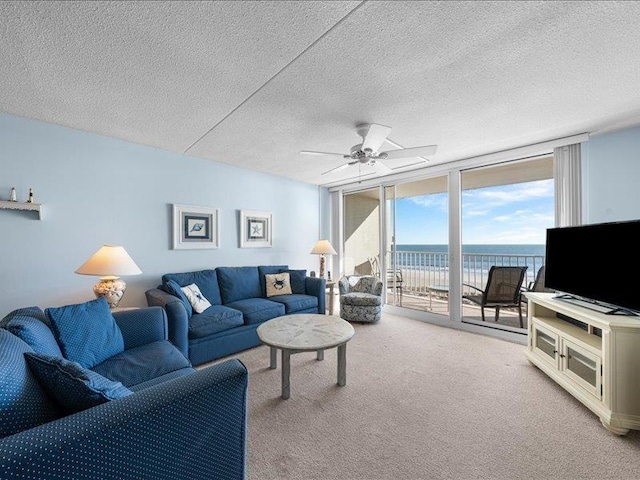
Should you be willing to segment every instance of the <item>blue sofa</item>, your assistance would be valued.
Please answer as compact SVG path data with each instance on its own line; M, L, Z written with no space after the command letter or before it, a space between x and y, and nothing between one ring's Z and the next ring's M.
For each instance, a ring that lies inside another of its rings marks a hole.
M163 275L161 285L146 292L148 306L162 306L168 314L169 338L194 365L199 365L261 344L255 329L262 323L278 316L303 313L325 313L325 279L306 276L306 270L292 270L286 265L219 267L213 269ZM292 293L284 295L267 296L266 275L289 273ZM180 289L194 283L212 306L200 313L195 313L191 304Z
M12 311L0 323L0 478L65 479L245 479L245 471L248 373L243 364L235 358L197 372L184 356L168 340L166 315L163 309L156 307L118 312L112 315L111 331L122 337L121 351L105 358L86 356L98 347L101 341L86 337L80 343L75 341L93 327L84 322L96 317L92 302L61 311L31 307ZM64 357L65 352L82 357L81 362L96 363L91 369ZM35 359L51 361L53 366L44 377ZM103 395L96 406L86 406L99 393ZM111 350L119 341L110 341L102 347ZM75 342L68 343L69 333Z

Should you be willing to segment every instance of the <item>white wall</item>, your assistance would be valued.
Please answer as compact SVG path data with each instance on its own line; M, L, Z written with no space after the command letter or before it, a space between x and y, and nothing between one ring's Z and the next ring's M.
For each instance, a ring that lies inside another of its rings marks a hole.
M294 268L318 269L318 256L308 254L319 237L320 219L319 187L227 165L0 113L0 200L8 200L10 187L16 186L19 201L24 201L31 186L34 190L36 203L44 204L44 219L38 222L36 213L0 210L0 318L15 308L36 305L43 308L93 299L92 287L98 278L74 274L75 270L104 243L123 245L143 271L142 275L123 278L129 285L121 306L146 305L144 291L159 284L161 274L236 265L287 264ZM221 248L216 250L172 250L172 203L219 207L221 211ZM240 249L238 245L238 212L241 208L273 212L273 249Z
M584 195L583 199L585 223L596 223L640 219L640 126L623 130L590 136L582 151L585 155L584 164Z

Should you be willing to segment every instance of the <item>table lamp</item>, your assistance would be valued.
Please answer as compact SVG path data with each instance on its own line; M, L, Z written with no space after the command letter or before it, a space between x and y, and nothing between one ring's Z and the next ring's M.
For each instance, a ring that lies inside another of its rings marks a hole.
M326 262L325 255L336 255L337 253L328 240L324 239L320 239L316 244L310 253L320 255L320 266L319 277L324 279L325 273L325 268Z
M118 277L120 276L141 274L142 272L122 246L104 245L97 251L82 265L74 272L78 274L100 276L100 280L93 288L96 297L105 297L109 305L112 309L117 307L125 292L126 288L126 283Z

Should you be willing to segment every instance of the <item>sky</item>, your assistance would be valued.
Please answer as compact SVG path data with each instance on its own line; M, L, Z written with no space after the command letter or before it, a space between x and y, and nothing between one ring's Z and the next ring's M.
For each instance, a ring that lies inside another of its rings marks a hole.
M462 244L545 244L546 229L554 226L554 190L553 179L469 190L462 192ZM398 199L396 206L396 244L448 244L447 193L436 194Z

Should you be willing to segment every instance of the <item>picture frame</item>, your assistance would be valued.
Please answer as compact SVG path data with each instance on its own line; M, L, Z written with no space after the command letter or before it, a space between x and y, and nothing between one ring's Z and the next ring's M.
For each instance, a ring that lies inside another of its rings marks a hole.
M211 207L177 204L173 204L173 249L215 249L220 248L220 209Z
M240 210L240 248L269 248L273 246L272 240L273 234L272 214L269 212L264 212L252 210Z

